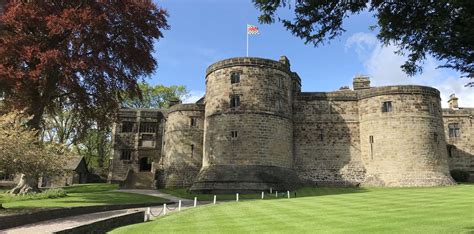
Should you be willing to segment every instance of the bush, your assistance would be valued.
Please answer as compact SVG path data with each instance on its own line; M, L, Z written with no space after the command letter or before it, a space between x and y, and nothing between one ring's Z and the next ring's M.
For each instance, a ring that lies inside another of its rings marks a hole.
M464 170L454 169L455 170L451 170L450 173L453 178L456 182L467 182L469 180L470 174Z
M7 201L11 201L32 200L48 199L53 198L59 198L67 196L67 195L66 191L60 188L55 188L53 189L49 189L45 190L40 193L33 193L22 195L12 195L7 193L6 196Z

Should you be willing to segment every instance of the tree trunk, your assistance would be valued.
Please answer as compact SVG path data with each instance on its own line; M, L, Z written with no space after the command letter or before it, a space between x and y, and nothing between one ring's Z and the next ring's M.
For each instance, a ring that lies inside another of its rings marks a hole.
M10 190L9 193L12 194L17 195L22 194L33 193L37 193L42 191L38 188L38 179L30 176L26 176L25 174L22 174L19 182L16 187Z

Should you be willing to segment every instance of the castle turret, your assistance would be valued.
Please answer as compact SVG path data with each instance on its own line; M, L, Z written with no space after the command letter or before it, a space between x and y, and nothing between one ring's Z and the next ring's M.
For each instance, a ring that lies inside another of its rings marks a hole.
M439 91L433 88L420 86L387 86L364 90L359 93L360 136L362 159L367 171L364 185L371 186L402 187L434 186L454 184L449 173L447 158L446 143L441 112L440 96Z
M288 58L284 57L279 61L251 57L227 59L216 63L207 68L206 81L206 90L204 148L203 165L196 182L190 190L201 192L248 192L266 190L270 188L281 190L287 189L296 184L297 178L293 170L293 128L292 119L293 78L296 77L290 70Z
M458 98L454 95L456 94L452 94L449 96L448 105L449 103L449 108L452 109L459 109L458 102Z
M172 188L173 187L190 187L196 178L202 164L204 116L204 105L198 104L174 104L169 110L166 125L166 131L164 147L164 156L162 162L163 165L158 177L162 177L159 179L160 187Z

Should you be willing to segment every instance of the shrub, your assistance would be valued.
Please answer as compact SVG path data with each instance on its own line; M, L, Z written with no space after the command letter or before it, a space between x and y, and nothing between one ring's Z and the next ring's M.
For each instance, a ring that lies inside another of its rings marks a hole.
M60 188L56 188L52 189L49 189L45 190L40 193L31 193L23 195L15 195L7 194L7 197L6 197L8 201L12 201L31 200L50 199L51 198L59 198L67 196L67 195L66 191Z
M455 170L451 170L450 173L453 178L456 182L467 182L469 180L470 174L464 170L454 169Z

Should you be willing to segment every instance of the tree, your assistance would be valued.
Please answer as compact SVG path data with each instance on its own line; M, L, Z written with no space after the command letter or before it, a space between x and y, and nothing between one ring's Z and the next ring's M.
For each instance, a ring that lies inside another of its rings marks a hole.
M40 129L45 112L61 98L67 99L72 110L78 113L79 119L84 125L92 121L104 125L110 124L123 98L141 96L137 83L155 70L158 62L152 56L154 42L163 36L162 30L168 29L166 11L158 7L150 1L89 1L82 1L9 1L4 7L4 11L0 18L0 93L4 93L4 103L8 109L24 109L27 114L32 117L27 124L30 129Z
M128 98L123 101L123 106L131 108L164 108L168 107L170 101L178 99L181 100L189 96L189 93L184 86L177 86L175 85L167 87L168 86L160 85L152 86L146 83L140 83L139 86L142 94L142 98Z
M295 19L291 20L279 18L275 15L279 8L289 6L291 0L253 0L255 5L262 13L258 20L263 23L273 23L277 17L288 30L308 43L318 46L341 35L345 30L342 26L344 20L352 14L356 14L366 10L373 13L377 20L379 31L377 37L384 44L394 44L400 49L396 52L401 54L408 53L408 59L401 67L410 77L423 70L421 64L428 54L445 63L441 67L451 68L464 74L464 76L474 80L474 26L474 0L431 0L409 1L377 0L333 1L311 0L296 0L294 6ZM474 86L474 82L469 82L469 86Z
M87 1L9 1L5 7L4 14L0 16L0 82L7 106L16 109L24 109L33 118L27 123L30 128L39 129L45 110L58 98L66 97L71 103L72 108L78 111L81 120L93 119L100 121L107 119L117 110L124 95L132 97L141 96L137 82L153 72L157 66L157 62L152 56L154 41L162 37L162 30L168 28L166 19L167 13L150 1Z
M24 113L16 111L0 116L0 170L7 171L14 174L21 173L21 179L18 185L10 191L13 194L22 194L32 192L39 192L38 181L40 177L59 175L63 172L63 166L67 161L70 156L68 149L63 145L55 143L45 143L38 138L37 130L32 130L25 125L31 118L26 117Z

